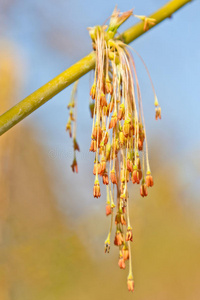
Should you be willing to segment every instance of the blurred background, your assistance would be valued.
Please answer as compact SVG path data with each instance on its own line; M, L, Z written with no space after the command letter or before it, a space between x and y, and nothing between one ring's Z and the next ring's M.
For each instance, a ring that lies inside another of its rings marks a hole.
M194 300L200 299L199 283L200 273L200 134L200 83L200 51L199 18L200 2L196 0L185 6L173 16L139 38L131 44L142 56L148 67L155 86L159 102L162 108L162 120L157 122L154 118L154 99L148 77L141 62L135 57L137 70L142 92L149 145L151 167L155 183L147 198L141 200L138 187L131 189L131 218L134 231L134 240L132 249L135 286L135 294L128 294L126 284L127 270L118 270L118 250L113 246L109 255L104 255L104 241L107 235L109 222L105 215L105 192L99 200L92 197L93 181L93 156L89 151L92 122L89 112L89 74L81 79L78 88L78 117L77 138L81 151L78 155L79 174L72 173L70 166L73 158L72 143L65 131L68 114L67 107L72 87L67 88L1 137L0 144L0 300L106 299L127 297L143 300L171 299ZM0 0L0 113L2 113L60 73L91 51L91 43L87 27L102 24L111 14L116 3L121 12L134 8L135 14L148 15L166 3L164 0L107 1L35 0ZM122 27L120 32L137 22L131 17Z

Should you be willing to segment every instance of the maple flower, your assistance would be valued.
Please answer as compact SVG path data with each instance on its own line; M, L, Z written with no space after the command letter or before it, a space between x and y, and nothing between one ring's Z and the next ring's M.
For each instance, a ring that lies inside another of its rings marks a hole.
M100 187L98 178L97 176L94 183L93 192L93 196L97 198L101 196Z
M118 230L115 235L114 244L117 246L121 246L124 240L121 232Z
M156 19L147 17L143 15L133 15L136 17L140 19L144 22L144 31L150 30L149 29L151 25L151 27L154 26L156 23Z
M117 5L114 10L110 19L110 23L108 29L108 31L111 31L116 32L120 25L124 23L133 13L133 9L130 10L126 12L122 13L121 14L120 10L117 10Z
M129 203L132 199L129 196L129 180L131 179L133 183L140 184L140 193L142 197L147 196L148 192L147 188L153 186L153 180L150 169L147 140L141 93L139 82L134 59L129 47L119 38L114 38L119 26L123 23L133 14L133 10L121 13L116 6L110 18L110 25L96 26L89 28L89 33L91 37L93 50L95 51L95 63L94 78L92 86L90 90L90 102L89 106L92 119L92 129L90 151L94 153L94 164L93 173L95 177L93 191L94 198L99 198L101 194L99 180L100 175L107 191L106 214L110 220L109 233L105 243L105 252L109 253L110 249L110 237L113 226L115 226L115 232L114 245L119 247L120 254L118 264L121 269L125 269L125 261L128 260L129 268L129 274L127 280L128 291L134 291L134 284L131 263L131 243L133 240L133 234L129 218ZM76 140L76 100L75 98L77 83L72 92L72 99L68 106L69 110L69 119L66 128L73 140L74 154L80 150ZM149 73L147 68L139 54L138 55L146 69L151 82L154 95L155 115L156 120L161 118L161 111ZM156 19L135 15L143 21L145 31L155 25ZM78 167L75 157L71 166L73 172L78 172Z
M118 264L120 268L121 269L125 269L126 265L125 267L125 262L123 257L122 255L119 259Z
M71 166L72 170L72 171L78 173L78 166L75 156L72 164Z
M126 237L126 241L133 241L133 236L132 229L130 226L127 228Z
M128 290L133 292L134 290L134 283L133 276L131 275L129 275L127 279L127 284Z

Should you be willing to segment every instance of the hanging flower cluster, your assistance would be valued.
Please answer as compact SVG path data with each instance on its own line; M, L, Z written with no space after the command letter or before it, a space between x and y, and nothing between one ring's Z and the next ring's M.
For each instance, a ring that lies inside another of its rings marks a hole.
M73 88L70 101L67 107L69 110L69 116L68 121L66 125L66 131L70 132L69 133L70 138L74 139L73 140L73 144L74 156L73 161L71 167L73 172L79 173L78 172L78 166L76 158L76 151L80 151L79 146L76 139L76 107L77 109L76 101L76 97L78 81L76 81L73 87ZM73 125L73 134L72 131L72 123Z
M111 241L111 230L115 222L115 232L114 243L119 249L119 259L118 264L121 269L125 269L126 264L129 260L129 271L127 281L128 291L134 291L134 285L131 258L131 243L133 239L132 229L129 217L129 201L128 182L140 185L140 193L142 197L148 196L148 188L153 186L153 179L151 173L148 155L148 149L141 94L135 65L133 57L126 44L118 39L114 38L120 25L128 19L133 14L133 10L121 14L116 7L110 19L109 25L97 26L88 29L91 37L94 51L96 52L96 63L94 75L94 80L90 92L91 100L90 109L93 122L90 151L95 153L93 173L95 177L93 191L93 197L98 198L101 196L100 179L107 189L106 215L111 217L110 229L105 244L105 252L109 253ZM144 22L144 30L148 30L149 25L155 24L155 20L141 16L136 16ZM154 93L155 99L156 120L161 117L161 110L151 81ZM149 74L145 64L144 64L148 74Z

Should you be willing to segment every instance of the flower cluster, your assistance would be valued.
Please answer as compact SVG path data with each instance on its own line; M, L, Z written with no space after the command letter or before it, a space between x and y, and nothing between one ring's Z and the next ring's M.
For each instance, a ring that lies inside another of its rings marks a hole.
M78 81L76 81L73 87L73 88L70 101L67 107L69 110L69 116L68 121L66 125L66 131L69 132L69 136L73 139L73 143L74 155L73 161L71 167L73 172L79 173L78 172L78 166L76 158L76 151L80 151L79 146L76 139L76 96ZM73 134L72 131L72 124L73 126Z
M128 18L132 15L132 10L121 14L116 8L111 16L109 26L97 26L88 29L93 42L93 48L96 53L96 64L93 83L90 91L90 95L94 103L90 106L93 122L90 151L95 153L93 173L95 176L93 191L93 196L97 198L101 196L100 183L100 178L102 178L102 183L107 186L106 216L111 216L111 223L109 232L105 244L105 252L109 253L110 249L110 237L114 221L116 226L114 243L119 249L119 259L118 264L121 269L125 269L126 263L129 259L129 272L127 280L128 290L133 292L134 286L131 261L131 251L130 246L133 239L133 235L129 217L129 203L128 182L140 185L140 193L142 197L148 196L148 188L153 186L153 179L151 173L148 156L148 150L141 94L135 65L133 57L126 45L120 40L113 38L119 26ZM156 95L155 96L156 119L161 118L161 112ZM144 30L147 30L147 21L145 18L145 26Z
M133 240L133 234L129 216L129 203L130 199L128 189L128 183L140 185L140 195L145 198L148 194L148 188L153 186L153 179L151 173L148 155L148 149L141 94L134 59L129 49L125 43L119 39L114 38L119 26L129 18L133 13L133 9L121 14L116 7L110 19L109 25L97 26L88 29L91 37L93 48L96 54L96 64L94 74L94 80L90 92L91 101L90 106L90 110L93 121L91 140L90 151L94 153L94 164L93 173L95 177L93 191L93 196L98 199L101 195L100 182L100 177L102 180L102 184L106 186L107 193L106 210L106 215L111 217L110 229L105 244L105 253L109 253L110 249L111 231L115 222L115 232L114 243L119 249L119 259L118 264L121 269L125 269L127 261L129 264L129 271L127 279L128 291L134 291L134 285L131 258L131 243ZM155 99L155 119L161 119L161 109L158 102L149 72L143 60L138 53L134 50L142 61L146 69L152 85ZM76 90L76 83L72 93L72 100L68 106L70 110L70 116L66 128L71 137L71 123L73 120L73 110L75 106L74 97ZM149 29L149 27L155 25L155 20L142 16L135 16L144 22L144 31ZM74 133L73 137L74 145L74 151L79 150ZM76 156L72 165L72 170L77 172Z

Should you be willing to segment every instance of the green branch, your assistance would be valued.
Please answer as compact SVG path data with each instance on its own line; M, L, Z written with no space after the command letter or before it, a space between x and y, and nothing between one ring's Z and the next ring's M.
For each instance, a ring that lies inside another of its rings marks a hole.
M0 136L26 117L61 91L94 68L95 64L95 53L93 52L88 55L73 65L65 71L41 87L23 100L6 112L0 116ZM170 17L173 13L180 9L184 5L192 1L193 0L172 0L165 5L161 8L148 17L156 19L156 25L150 27L150 29L158 24L165 19ZM142 21L138 23L121 34L119 38L122 38L124 42L128 44L140 36L145 33L143 28L145 27Z

